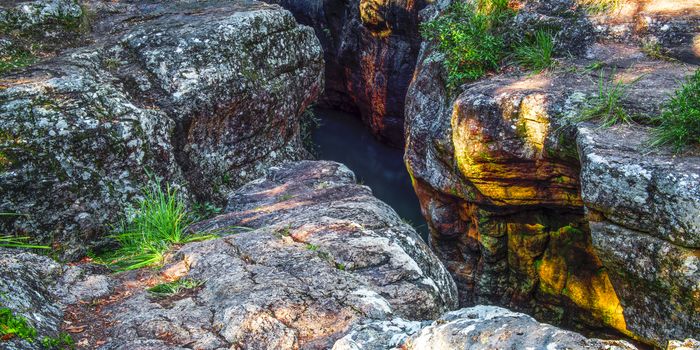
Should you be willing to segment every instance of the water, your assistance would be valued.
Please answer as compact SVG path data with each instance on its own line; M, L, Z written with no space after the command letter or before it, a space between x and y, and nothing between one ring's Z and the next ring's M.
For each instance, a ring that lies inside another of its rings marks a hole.
M355 173L359 182L370 187L375 196L389 205L405 220L411 223L425 241L428 232L427 225L420 211L419 203L411 184L410 177L404 165L402 150L389 147L377 141L368 128L356 117L347 113L323 109L315 109L315 114L321 121L321 125L312 133L312 138L317 147L316 155L322 160L330 160L340 162L347 166Z

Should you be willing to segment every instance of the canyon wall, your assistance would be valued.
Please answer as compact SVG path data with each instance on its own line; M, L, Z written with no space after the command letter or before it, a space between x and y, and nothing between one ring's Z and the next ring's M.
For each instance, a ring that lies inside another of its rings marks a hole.
M76 49L67 48L54 58L0 78L0 212L16 214L0 217L0 232L11 234L28 234L69 254L86 249L85 241L99 240L124 216L124 210L139 198L142 186L155 176L179 188L182 195L196 202L221 201L227 192L258 176L269 166L306 156L299 139L299 117L323 90L323 61L321 47L311 28L298 25L290 13L274 4L211 1L196 7L197 15L185 15L195 11L185 2L155 1L91 2L77 8L75 16L90 16L92 31L79 33L86 45ZM23 13L24 3L3 10L3 26L23 33L27 26L36 31L46 30L45 26L31 27L35 21L12 14ZM55 2L34 4L51 9ZM52 12L41 10L35 16L50 16Z
M420 46L418 13L425 5L424 0L354 0L350 1L332 0L279 0L274 2L291 11L299 22L313 27L324 49L326 86L325 91L318 103L323 106L358 113L364 122L382 141L397 146L403 146L404 102Z
M625 124L606 129L589 122L576 122L576 117L589 98L597 93L600 74L632 83L621 102L633 115L650 117L659 114L660 105L697 67L679 62L649 59L635 44L654 39L655 31L638 26L634 21L616 22L604 15L593 18L567 1L527 2L512 21L509 27L535 29L539 23L556 23L563 33L555 36L556 50L573 56L559 61L557 68L539 74L509 70L448 90L443 59L434 43L424 42L406 101L406 163L431 231L431 245L456 278L462 305L490 304L503 305L527 312L539 319L575 327L617 332L663 347L667 341L700 334L700 268L698 233L700 161L696 150L676 157L670 149L651 149L647 146L651 128L638 124ZM686 8L681 17L647 11L643 17L655 25L677 28L676 19L698 23L700 9ZM681 52L692 32L680 30L654 42L668 46L670 52ZM613 28L632 33L623 45L605 30ZM444 4L428 8L421 14L429 19L440 11Z

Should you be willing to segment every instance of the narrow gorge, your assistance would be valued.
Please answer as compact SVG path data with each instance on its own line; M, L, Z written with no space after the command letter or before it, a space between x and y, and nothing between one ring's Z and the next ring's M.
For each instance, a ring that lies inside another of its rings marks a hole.
M0 349L340 349L700 349L700 0L272 0L267 2L248 0L0 0Z

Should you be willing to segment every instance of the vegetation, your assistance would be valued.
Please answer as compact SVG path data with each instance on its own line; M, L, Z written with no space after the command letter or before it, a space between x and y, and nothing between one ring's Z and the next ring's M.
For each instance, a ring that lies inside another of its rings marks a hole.
M554 52L554 43L552 34L550 32L543 30L539 30L523 45L515 47L514 52L515 60L521 65L525 67L539 72L553 66L554 62L553 56Z
M74 341L71 336L67 333L62 332L56 337L52 337L46 336L42 338L41 342L42 346L46 349L55 350L67 350L75 348Z
M29 341L33 341L37 335L36 329L33 328L24 317L14 314L11 309L4 307L0 307L0 340L8 340L16 337L22 339Z
M313 140L313 132L321 126L321 119L317 117L314 111L313 106L306 108L300 119L300 138L302 142L303 147L310 153L315 157L317 157L319 153L318 145L315 144Z
M210 202L205 202L201 203L193 203L190 216L192 222L197 222L205 220L216 216L221 213L223 209Z
M166 186L164 191L159 181L152 181L143 191L143 199L139 202L138 209L134 212L130 221L122 224L118 233L112 236L118 243L120 247L107 258L110 264L115 266L120 271L131 270L149 266L159 266L164 260L165 254L173 245L216 238L210 234L186 234L186 229L191 221L186 211L184 202L178 195L176 189Z
M664 48L658 43L652 42L647 42L642 45L641 50L645 55L652 59L668 61L673 61L674 59L668 55L668 51Z
M176 281L165 283L159 284L155 286L148 289L148 292L157 297L167 297L179 294L187 290L193 289L201 286L205 283L202 281L191 279L181 279Z
M655 128L653 138L651 142L651 146L671 145L677 153L690 144L700 144L700 70L696 70L696 72L684 82L671 99L664 104L661 115L657 118L659 125Z
M593 15L613 12L619 10L623 4L623 0L577 0L578 4L583 7L589 14Z
M632 83L625 83L619 80L615 81L606 79L602 71L599 76L598 89L597 95L588 100L588 107L584 108L575 121L586 121L596 119L600 119L603 127L609 127L623 122L628 123L632 121L632 118L622 105L622 101L627 92L627 90Z
M49 246L33 244L30 242L31 238L27 236L20 236L4 235L0 237L0 247L9 248L35 249L50 249Z
M423 36L429 40L435 40L439 41L438 50L445 55L445 63L448 73L448 86L453 87L458 86L466 81L479 79L489 71L498 68L500 62L506 55L506 46L503 34L498 32L497 28L515 13L508 6L508 0L478 0L474 3L470 2L456 1L451 4L444 14L422 25L421 30Z
M31 52L26 50L18 49L8 49L5 54L0 55L0 75L3 75L13 70L17 69L33 64L37 59L35 55Z

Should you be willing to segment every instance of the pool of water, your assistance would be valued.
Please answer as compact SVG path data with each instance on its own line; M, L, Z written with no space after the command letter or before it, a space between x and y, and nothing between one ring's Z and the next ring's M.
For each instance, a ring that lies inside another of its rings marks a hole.
M350 168L355 174L359 182L370 187L376 197L388 204L405 220L411 223L425 241L428 232L427 225L420 211L419 203L411 184L410 178L403 161L403 150L389 147L379 142L355 115L342 112L316 108L315 113L320 120L320 125L313 131L312 138L317 148L315 153L319 159L341 162Z

